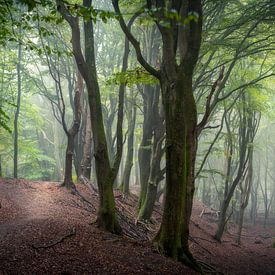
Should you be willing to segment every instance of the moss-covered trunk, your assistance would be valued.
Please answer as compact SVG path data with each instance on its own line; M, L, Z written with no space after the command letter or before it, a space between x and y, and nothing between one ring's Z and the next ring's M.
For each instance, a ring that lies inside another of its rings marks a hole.
M90 70L89 71L89 75L86 82L88 94L88 98L90 110L91 123L94 145L94 151L96 175L99 193L99 205L97 219L98 226L110 232L119 234L121 233L121 229L117 221L115 211L115 203L113 191L113 184L116 177L116 172L112 168L109 160L107 142L105 133L103 120L101 100L97 76L94 47L94 43L93 24L92 20L89 20L84 23L85 49L85 58ZM84 6L89 7L91 6L91 0L83 0Z
M196 132L197 120L197 115L196 106L192 90L192 75L188 74L188 70L184 71L181 70L177 72L176 78L173 84L163 76L162 81L162 86L163 98L165 109L166 133L166 195L162 223L158 234L156 238L158 245L163 254L184 262L192 266L196 266L196 263L189 250L188 242L189 232L189 224L192 208L192 204L194 189L194 166L197 144L197 136Z
M147 1L147 9L157 8L155 20L162 39L162 53L160 70L153 67L143 58L140 44L132 34L128 30L120 10L118 0L112 0L115 11L120 15L119 18L120 26L131 42L136 52L137 58L140 64L151 74L161 81L162 98L165 112L166 136L166 196L162 221L160 229L155 240L161 252L166 255L182 261L200 271L200 269L189 251L188 243L189 233L189 224L192 207L192 202L194 190L194 166L197 144L197 118L196 105L193 94L192 85L192 80L194 69L198 60L199 53L202 35L202 0L176 1L172 0L162 1ZM167 19L166 10L172 10L177 12L181 18L189 18L191 13L197 14L195 20L190 19L188 24L179 24L179 20ZM160 23L164 21L170 24L168 28Z

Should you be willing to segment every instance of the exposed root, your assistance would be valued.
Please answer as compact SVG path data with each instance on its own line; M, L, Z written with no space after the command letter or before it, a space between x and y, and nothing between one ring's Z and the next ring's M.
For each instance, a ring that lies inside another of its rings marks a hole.
M62 242L66 239L75 235L76 233L76 231L74 227L69 233L65 235L54 241L51 241L47 244L32 244L31 247L35 249L45 248L49 248L54 246Z
M216 270L216 268L211 265L201 261L198 261L198 265L199 263L202 268L203 273L208 274L212 273L217 274L223 274L223 273Z

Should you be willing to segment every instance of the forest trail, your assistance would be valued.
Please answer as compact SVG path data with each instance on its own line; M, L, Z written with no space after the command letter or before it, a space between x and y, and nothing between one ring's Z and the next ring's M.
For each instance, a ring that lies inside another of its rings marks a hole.
M139 224L135 227L135 206L138 199L133 195L126 199L119 191L115 191L119 218L126 236L120 237L99 230L91 223L95 218L97 202L97 194L91 194L85 186L79 184L77 187L82 197L72 194L64 188L60 188L58 183L44 182L32 182L25 180L14 180L0 179L0 274L15 273L64 273L68 274L79 273L106 274L192 274L191 270L181 264L160 255L147 239L152 237L157 230L161 216L160 206L156 207L154 215L155 224L149 225ZM259 227L245 229L243 238L244 244L237 247L234 242L234 226L230 227L221 244L211 239L215 228L214 217L200 216L203 206L200 202L195 202L192 216L190 246L197 259L209 264L217 270L226 274L275 274L275 249L271 247L272 239L275 235L274 226L266 229Z
M64 188L60 188L58 183L38 182L29 182L25 180L8 180L0 179L0 274L13 273L63 273L70 274L77 273L110 274L122 274L181 273L192 272L187 267L159 255L147 241L139 242L128 238L115 236L99 230L91 223L95 218L97 200L96 195L90 195L88 190L82 185L83 192L91 202L91 204L86 203L81 197L72 194Z

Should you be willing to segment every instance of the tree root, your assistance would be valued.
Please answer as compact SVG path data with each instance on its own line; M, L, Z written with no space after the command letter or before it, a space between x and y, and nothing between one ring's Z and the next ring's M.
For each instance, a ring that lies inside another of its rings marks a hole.
M209 250L204 247L192 237L190 236L189 235L189 239L195 243L199 246L204 250L207 252L211 255L213 255Z
M204 262L197 260L199 261L197 261L200 266L202 267L203 271L203 273L207 273L206 274L210 273L219 274L223 274L223 273L216 270L215 267L214 267L211 265Z
M217 241L212 241L201 237L195 236L190 236L190 239L195 240L193 239L198 239L206 241L213 244L217 244L219 242Z
M54 246L62 242L66 239L75 235L76 234L76 230L74 227L69 233L65 235L54 241L51 241L47 244L32 244L31 247L35 249L45 248L49 248Z

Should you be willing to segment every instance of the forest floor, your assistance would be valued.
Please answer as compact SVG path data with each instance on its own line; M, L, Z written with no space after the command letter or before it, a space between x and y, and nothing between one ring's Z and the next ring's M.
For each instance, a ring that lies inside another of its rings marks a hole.
M96 209L98 201L97 194L91 192L85 185L77 185L80 194L74 195L64 188L59 187L59 183L45 182L32 182L25 180L0 179L0 274L38 274L42 273L73 274L77 273L102 274L190 274L194 272L183 265L168 258L162 257L150 242L157 230L161 219L161 207L156 205L152 224L135 223L135 207L137 203L137 198L134 194L126 198L119 191L115 192L119 220L124 232L124 236L116 236L98 229L93 222L96 216ZM270 226L265 229L261 226L244 228L241 247L235 244L235 226L231 224L221 243L216 242L212 237L216 228L215 215L200 215L204 207L201 203L195 201L190 228L190 247L196 258L200 261L225 274L275 274L275 248L272 248L272 244L275 240L275 226Z

